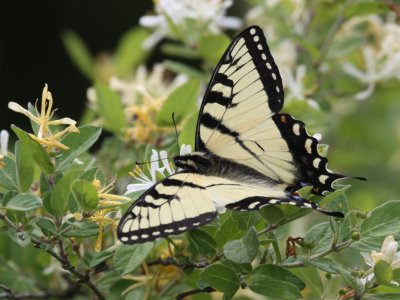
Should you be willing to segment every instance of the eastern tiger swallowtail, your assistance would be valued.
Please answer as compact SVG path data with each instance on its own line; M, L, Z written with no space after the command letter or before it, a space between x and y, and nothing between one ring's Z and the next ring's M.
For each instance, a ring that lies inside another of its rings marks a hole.
M276 204L285 204L314 209L330 216L343 217L343 213L326 211L316 204L300 197L294 192L304 186L312 186L312 193L320 195L324 192L333 190L332 182L345 176L333 173L327 169L327 159L319 154L317 150L318 141L307 134L304 123L295 119L289 114L279 113L284 103L284 95L281 76L268 47L262 30L256 26L251 26L238 35L232 42L224 54L213 74L202 103L196 131L195 152L174 158L175 165L181 170L157 183L144 193L127 211L118 225L118 237L124 243L141 243L161 237L178 234L206 224L217 216L217 207L243 211L256 210L267 205Z

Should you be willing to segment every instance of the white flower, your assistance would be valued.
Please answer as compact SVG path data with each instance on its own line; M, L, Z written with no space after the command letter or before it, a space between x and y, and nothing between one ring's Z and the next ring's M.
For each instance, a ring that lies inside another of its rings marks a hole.
M390 266L393 270L399 268L400 268L400 252L398 252L398 242L395 241L393 235L390 235L385 238L381 248L381 252L371 251L371 253L361 252L365 262L369 266L373 269L376 263L377 263L381 260L383 260L390 264ZM364 281L370 281L375 275L371 272L366 272L370 274L368 274ZM400 284L394 281L390 281L394 285L398 285Z
M374 91L377 83L393 78L400 79L400 27L395 21L392 15L388 14L385 23L379 15L370 15L366 17L351 18L343 27L341 34L345 36L350 35L355 35L362 27L364 30L363 35L371 36L369 45L364 46L362 50L364 65L364 70L361 70L350 63L344 63L342 66L343 71L359 80L361 83L366 85L366 89L356 94L355 97L358 100L363 100L369 97Z
M9 134L8 131L5 130L1 130L0 135L0 155L6 156L7 155L8 147Z
M161 64L155 64L152 70L148 71L145 66L139 66L134 77L129 80L123 80L116 77L112 77L109 82L110 88L120 93L124 107L133 104L138 104L141 99L154 104L158 99L167 97L171 92L184 83L189 79L186 75L179 75L170 80L165 80L166 68ZM88 96L93 97L88 90Z
M365 47L363 50L363 56L365 64L365 70L364 72L356 67L352 64L347 62L342 65L342 68L344 72L356 78L362 83L367 85L366 89L360 92L355 95L356 100L363 100L367 98L374 92L376 83L383 81L392 77L400 77L400 51L396 53L379 60L373 48L371 47Z
M306 72L306 65L298 65L294 73L287 68L283 68L282 73L282 77L283 83L288 92L285 96L285 100L289 101L296 100L305 100L312 107L319 110L319 104L313 99L307 97L307 93L304 86L303 82Z
M156 15L152 16L144 16L140 18L139 22L142 26L156 29L154 33L145 41L143 46L147 49L151 48L163 38L167 36L177 38L177 31L192 27L194 23L200 30L208 29L211 33L219 33L221 28L236 29L240 28L242 24L241 19L234 17L229 17L225 16L227 10L234 2L230 0L160 0L156 1L155 8ZM185 37L190 38L190 35L184 34Z
M165 177L173 174L175 171L171 166L168 160L168 153L165 151L156 152L153 148L152 153L150 160L150 167L148 167L150 177L145 174L141 168L136 164L135 169L130 175L134 177L139 183L130 184L127 186L127 190L124 194L129 194L135 192L148 190L151 187L157 182L159 177ZM180 155L191 153L191 146L183 144L180 149Z

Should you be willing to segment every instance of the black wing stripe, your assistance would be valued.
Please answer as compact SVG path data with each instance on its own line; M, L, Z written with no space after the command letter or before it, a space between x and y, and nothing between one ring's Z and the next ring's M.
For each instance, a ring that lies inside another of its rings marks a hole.
M178 186L185 187L183 186L200 189L205 189L205 187L198 185L194 184L194 183L177 179L166 178L162 183L165 186Z
M283 105L284 94L283 89L282 81L278 67L276 65L268 46L264 35L261 29L256 26L251 27L243 33L246 45L251 56L254 61L254 64L259 72L261 80L270 100L269 102L269 106L272 112L279 112ZM262 59L263 55L265 55L266 59ZM272 74L275 74L276 78L275 80ZM261 44L261 49L257 48ZM270 83L274 81L274 85ZM258 41L255 40L257 36Z

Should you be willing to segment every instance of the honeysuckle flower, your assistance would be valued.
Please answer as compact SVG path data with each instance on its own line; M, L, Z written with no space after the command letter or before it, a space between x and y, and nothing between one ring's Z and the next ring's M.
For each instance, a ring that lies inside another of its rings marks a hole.
M149 70L144 66L139 66L136 71L132 79L124 80L114 76L110 79L109 84L110 88L121 94L122 102L125 107L132 104L139 104L143 102L157 102L157 99L164 99L174 90L179 86L188 81L188 76L181 74L174 77L168 76L168 70L161 64L155 64L151 70Z
M8 131L4 130L1 130L0 135L0 169L2 169L3 168L5 164L3 160L5 155L7 155L8 147L8 143L9 135Z
M374 92L377 83L393 78L400 79L400 44L399 40L400 30L400 26L396 22L394 16L389 14L384 19L377 15L373 15L351 18L344 26L338 36L345 36L353 35L362 29L364 35L372 36L368 40L368 44L362 47L362 52L364 65L363 68L357 68L354 64L347 62L342 65L343 71L356 79L367 87L355 95L356 100L363 100L367 98Z
M109 225L111 225L115 242L117 239L116 234L116 230L115 213L117 213L117 206L119 206L125 202L132 200L127 197L113 194L109 193L113 188L113 183L110 184L102 188L101 182L96 178L92 181L92 185L98 190L98 194L99 200L98 206L94 212L89 215L78 212L73 213L66 216L67 219L73 216L76 221L88 220L98 224L99 228L99 231L94 248L96 252L100 252L102 247L103 239L103 229Z
M7 130L1 130L0 135L0 154L4 156L6 156L7 155L8 147L9 134Z
M381 251L379 252L373 250L371 253L361 252L361 256L362 255L367 265L371 267L371 271L367 272L367 276L364 279L364 281L371 281L374 276L373 271L374 266L381 260L383 260L390 264L390 266L393 270L400 268L400 252L398 252L398 242L394 239L393 235L390 235L385 238L381 248ZM390 283L397 286L400 284L395 281L391 281Z
M35 140L43 146L49 152L53 149L59 149L68 150L69 148L65 145L58 141L67 133L72 132L79 132L79 129L75 126L77 122L69 118L64 118L56 120L51 120L55 110L52 110L53 104L53 99L51 94L48 90L48 87L46 83L42 93L41 106L40 114L36 107L35 107L37 115L36 115L14 102L9 102L8 105L9 109L19 113L23 114L28 117L31 121L39 125L39 128L37 136L30 134L31 138ZM56 126L59 125L68 125L65 129L58 132L52 132L49 126Z
M150 174L150 177L146 175L142 169L136 164L134 171L129 174L139 182L132 184L127 185L127 190L125 194L129 194L135 192L144 191L148 189L156 183L159 179L171 175L176 171L171 166L168 160L168 154L166 151L162 151L158 152L153 149L149 164L150 166L146 165ZM183 144L180 149L180 155L191 153L191 146Z
M265 26L267 22L269 26L274 26L273 22L267 19L271 18L265 18L266 15L273 15L273 10L284 6L285 14L285 21L288 22L294 33L298 35L302 35L306 32L307 24L309 24L312 12L308 9L306 1L302 0L291 0L287 1L277 0L264 0L262 1L258 1L258 5L254 6L246 13L245 18L248 24L261 24Z
M117 225L113 218L106 215L109 213L109 210L105 209L101 210L99 210L89 217L88 218L89 220L98 224L99 228L99 233L95 244L95 248L94 248L96 252L100 252L101 251L103 236L103 227L107 227L106 226L111 224L114 235L115 235ZM115 240L117 239L114 236Z
M187 75L178 75L171 79L168 79L168 72L162 64L156 64L150 72L144 66L140 66L137 70L134 77L128 80L123 80L116 77L112 77L109 82L110 89L117 91L121 95L122 103L124 107L124 111L129 124L132 125L125 132L125 138L128 142L132 140L143 142L150 142L153 136L152 133L159 132L169 132L174 130L174 128L164 127L160 127L155 124L154 119L156 115L171 92L188 80ZM91 102L94 103L95 96L93 91L88 91L88 95Z
M356 94L355 97L356 100L364 100L368 98L374 92L376 84L381 81L387 80L392 77L400 77L400 50L399 52L387 57L380 61L377 60L377 56L374 49L370 47L366 47L362 49L365 66L365 71L360 70L351 63L347 62L342 65L343 71L349 75L354 77L367 86L366 89Z
M308 105L316 109L319 109L319 105L315 100L306 96L309 92L305 89L303 81L306 74L306 65L299 65L294 72L293 72L287 68L283 68L282 73L283 84L287 91L287 93L285 96L285 100L289 102L293 100L303 100L307 101Z
M144 42L143 47L147 49L154 47L163 37L180 38L184 35L188 40L194 36L192 35L178 33L185 28L191 28L192 31L194 26L202 31L207 30L212 33L219 33L223 28L230 29L237 29L241 27L242 21L238 18L225 16L227 10L234 2L230 0L160 0L155 2L155 11L156 15L150 16L144 16L140 18L139 22L141 26L147 27L155 29L152 35ZM190 40L189 43L194 42Z
M96 187L99 192L98 191L99 202L99 206L104 207L110 206L119 205L126 201L130 201L130 198L123 196L112 194L110 192L113 188L113 183L110 184L104 187L102 187L100 182L97 178L92 181L92 184Z

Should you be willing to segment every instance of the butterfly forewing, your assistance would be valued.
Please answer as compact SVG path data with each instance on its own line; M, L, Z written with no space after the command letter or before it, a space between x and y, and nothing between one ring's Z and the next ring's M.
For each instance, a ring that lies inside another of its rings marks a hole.
M231 160L248 167L277 183L284 183L293 189L298 188L302 185L314 185L313 192L319 194L328 190L332 190L331 183L342 176L327 172L325 159L320 156L314 146L310 146L310 141L317 142L302 129L298 135L298 123L285 123L279 113L282 107L284 97L281 76L267 45L263 32L258 26L252 26L242 32L232 43L223 56L213 75L203 101L197 127L196 150L208 152L216 156ZM316 166L319 160L324 161Z

